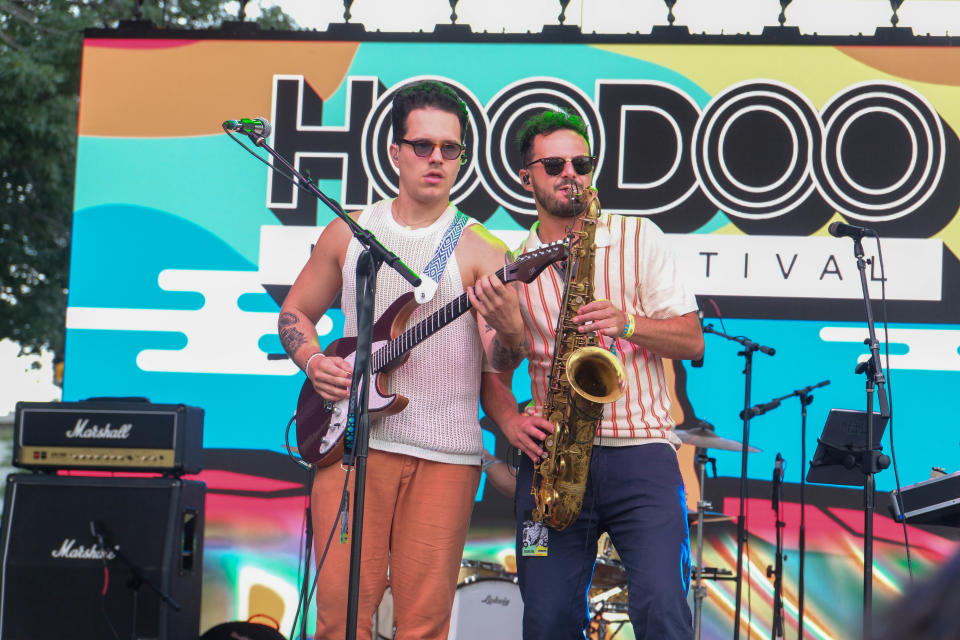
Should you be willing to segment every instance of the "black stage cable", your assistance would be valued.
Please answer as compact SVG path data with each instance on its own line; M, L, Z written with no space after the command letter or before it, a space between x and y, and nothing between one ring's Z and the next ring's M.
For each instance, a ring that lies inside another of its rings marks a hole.
M724 333L729 333L725 328L722 315L718 306L714 299L708 298L707 300L713 308L716 314L717 319L720 323L721 329Z
M112 635L115 640L120 640L118 633L112 623L106 608L106 595L109 582L109 570L106 565L106 561L104 557L104 564L103 568L104 576L104 584L100 598L101 611L104 619Z
M744 548L746 577L747 599L747 640L750 640L752 636L752 589L750 549L749 525L750 513L750 501L748 497L745 507L743 536L744 534Z
M290 175L286 173L280 168L273 165L264 158L253 151L233 133L225 129L225 133L253 156L275 172L288 180L295 185L299 185L299 181Z
M885 287L886 277L879 235L876 235L877 252L880 265L881 285L881 292L884 332L885 344L886 376L886 388L890 413L889 422L889 435L891 454L891 459L895 477L896 491L894 495L901 518L901 523L903 531L908 571L910 582L913 583L912 558L910 549L906 519L903 515L901 499L901 488L896 460L894 445L894 418L889 348L889 333L888 326L887 301Z
M101 612L114 640L120 640L118 633L113 625L106 608L106 597L108 592L110 575L109 568L107 562L107 550L103 536L98 530L93 521L90 524L91 533L95 536L99 545L103 571L103 583L100 594L100 599Z
M311 470L311 466L302 459L293 457L293 449L290 444L290 430L297 417L295 413L288 422L285 429L284 440L285 449L288 456L294 463L305 469L308 474L308 479L312 478ZM302 581L302 573L305 559L305 555L298 550L298 581ZM303 544L306 533L306 509L304 509L304 517L300 535L299 546L300 551L304 548ZM312 487L305 487L305 497L309 504Z
M300 592L300 599L294 619L293 626L290 636L291 640L295 638L297 622L306 601L306 610L309 610L309 604L312 600L320 571L343 512L342 506L348 499L347 488L352 465L347 467L345 477L340 506L331 531L326 542L323 554L319 561L308 598L304 601L302 586ZM290 459L300 466L310 470L310 465L303 460L293 456L290 444L290 429L296 418L294 414L287 423L285 431L285 448ZM298 577L303 576L301 572L306 570L303 555L298 553ZM304 516L304 523L301 531L300 548L302 551L306 525L306 516ZM307 487L307 496L313 487ZM302 583L302 579L297 580Z
M340 506L338 508L338 514L334 522L325 544L324 550L317 564L316 572L307 599L301 599L294 617L293 624L290 635L290 640L295 640L297 624L304 602L308 603L306 609L309 609L309 604L313 598L317 584L319 575L332 541L333 536L336 531L343 513L342 506L349 502L349 494L347 490L351 470L354 465L348 465L345 469L345 475L344 484L342 489Z

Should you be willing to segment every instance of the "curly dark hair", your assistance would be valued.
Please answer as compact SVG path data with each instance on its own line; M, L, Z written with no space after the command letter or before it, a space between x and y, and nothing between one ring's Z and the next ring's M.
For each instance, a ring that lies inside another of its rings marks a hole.
M406 136L407 119L411 111L422 108L432 108L448 112L458 117L461 130L461 141L465 138L468 120L468 114L466 105L449 85L441 82L425 80L408 84L397 91L393 99L391 113L393 133L393 142L397 143Z
M557 109L547 109L534 114L521 124L515 139L521 158L521 168L525 167L530 161L532 142L537 135L548 134L561 129L567 129L573 131L581 136L589 147L586 124L582 118L574 113Z

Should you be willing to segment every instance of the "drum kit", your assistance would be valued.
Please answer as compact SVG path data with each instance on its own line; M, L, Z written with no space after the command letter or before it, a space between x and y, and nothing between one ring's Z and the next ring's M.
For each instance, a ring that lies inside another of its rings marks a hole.
M691 429L676 429L675 433L683 443L697 447L695 463L699 476L699 482L701 493L697 506L697 512L689 514L691 520L695 520L697 529L696 556L696 564L694 568L695 583L691 590L694 602L693 609L693 621L694 639L699 640L701 633L701 620L702 602L706 595L706 589L702 583L705 578L715 580L737 580L736 575L728 569L722 569L703 567L703 529L705 523L721 520L734 520L733 516L706 511L713 505L703 498L706 475L705 470L708 463L715 464L715 460L706 455L706 449L714 449L732 451L743 451L743 444L735 440L720 437L716 435L712 426L701 419L699 426ZM757 447L749 446L746 450L751 453L761 452Z
M461 564L451 617L448 640L512 640L521 638L523 608L516 575L500 564L464 559ZM695 512L688 513L688 521L696 527L696 565L692 568L695 583L692 587L694 622L694 637L699 640L701 606L706 593L702 580L735 580L732 570L703 567L703 526L708 523L734 520L734 516L708 511L713 506L703 498L706 465L714 460L706 455L705 449L741 451L741 442L716 436L710 424L702 421L697 428L675 430L682 443L697 447L696 465L702 493ZM603 532L598 542L598 551L588 598L591 617L587 636L598 640L610 637L608 625L629 623L626 572L608 534ZM373 639L378 640L391 640L394 636L392 595L388 587L373 620ZM760 452L757 448L750 446L748 452ZM619 626L612 631L615 636Z
M523 608L516 576L500 564L466 559L462 561L451 616L448 640L487 640L494 638L505 640L520 640L521 636ZM373 639L378 640L390 640L394 638L393 599L388 587L374 617Z

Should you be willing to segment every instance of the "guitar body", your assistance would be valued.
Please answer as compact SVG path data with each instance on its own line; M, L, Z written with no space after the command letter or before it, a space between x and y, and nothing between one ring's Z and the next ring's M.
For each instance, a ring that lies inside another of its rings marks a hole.
M374 378L370 388L368 406L371 415L391 415L401 411L408 405L408 399L397 394L387 394L385 388L389 374L405 363L410 349L470 309L470 303L466 293L406 331L404 327L417 304L412 291L398 297L374 324L371 369ZM297 444L300 457L307 462L322 467L331 465L343 456L342 438L347 427L348 400L328 403L316 391L308 378L301 388L295 417ZM504 283L519 281L529 283L550 264L569 255L567 244L556 242L525 254L495 274ZM345 337L332 342L325 351L325 355L341 357L352 365L355 358L357 337Z
M300 457L306 462L325 468L343 457L343 436L347 426L348 399L329 403L317 393L308 377L300 390L295 418L297 443ZM399 297L374 324L371 354L401 333L406 322L416 305L413 292L408 292ZM406 355L381 371L376 371L369 392L369 411L372 417L380 415L392 415L400 412L408 405L408 399L400 395L387 393L385 389L389 374L397 368L406 360ZM324 351L325 355L341 357L352 365L356 355L357 337L343 337L331 343Z

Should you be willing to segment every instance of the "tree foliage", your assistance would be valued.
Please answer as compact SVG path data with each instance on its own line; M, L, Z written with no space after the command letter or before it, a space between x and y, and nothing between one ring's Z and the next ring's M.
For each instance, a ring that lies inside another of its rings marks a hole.
M158 28L217 28L225 21L243 20L248 0L155 0L142 3L138 0L0 0L0 120L0 337L15 340L26 354L49 348L62 358L63 348L77 134L78 97L83 33L88 28L116 28L122 20L151 20ZM262 28L295 28L295 24L278 7L270 7L256 20Z

